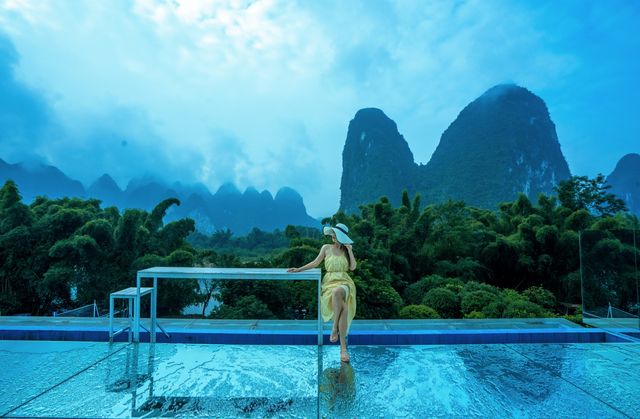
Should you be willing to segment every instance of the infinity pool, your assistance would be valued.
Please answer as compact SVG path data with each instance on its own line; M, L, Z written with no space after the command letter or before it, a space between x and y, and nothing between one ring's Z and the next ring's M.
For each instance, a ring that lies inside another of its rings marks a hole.
M352 364L340 364L338 347L225 345L165 344L113 344L84 342L0 341L0 415L14 417L144 417L165 416L190 417L372 417L637 417L640 410L640 344L630 343L389 346L352 346Z

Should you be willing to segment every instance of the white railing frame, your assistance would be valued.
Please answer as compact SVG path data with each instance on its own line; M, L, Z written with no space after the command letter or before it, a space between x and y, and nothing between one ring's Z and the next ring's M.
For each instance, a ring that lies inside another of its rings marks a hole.
M321 307L321 270L317 268L295 273L290 273L284 268L201 268L179 267L154 267L146 269L137 272L136 279L137 294L134 309L134 342L140 342L140 296L141 280L146 279L153 279L154 292L151 301L151 315L150 342L156 342L156 332L157 318L156 314L157 284L158 279L179 280L187 279L232 280L312 280L317 282L318 314L318 345L322 347L323 341Z

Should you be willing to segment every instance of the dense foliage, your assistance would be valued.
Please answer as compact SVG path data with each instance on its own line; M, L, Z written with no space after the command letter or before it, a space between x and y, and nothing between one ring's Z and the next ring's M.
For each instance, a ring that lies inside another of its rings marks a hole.
M457 200L420 208L420 197L403 194L400 207L393 207L387 198L360 207L360 214L338 213L322 222L326 224L344 223L349 226L359 266L351 275L357 285L357 318L459 318L542 317L556 314L559 303L581 303L581 291L585 291L585 305L596 308L611 304L631 313L637 309L637 250L633 243L639 227L638 218L610 208L623 209L604 189L586 192L593 184L572 178L558 186L558 197L541 195L535 204L522 194L514 201L501 204L496 211L472 208ZM22 204L16 185L8 181L0 191L0 309L3 314L20 313L47 314L60 307L74 307L96 301L104 307L108 300L108 293L134 284L136 270L152 266L173 265L177 266L276 267L301 266L315 258L322 243L327 241L317 230L290 226L283 232L268 233L255 229L246 237L234 238L230 231L220 231L209 237L193 233L193 221L188 218L163 225L164 212L179 201L171 199L162 202L151 212L100 207L99 200L37 198L30 206ZM313 318L317 316L316 285L308 282L252 281L226 281L216 285L166 281L160 288L159 307L160 315L178 315L185 306L215 297L222 303L211 314L218 318ZM583 235L583 267L587 267L585 289L581 290L580 273L579 233ZM248 256L237 249L254 252ZM77 289L75 299L70 289Z
M267 232L254 227L246 236L234 236L234 233L229 229L219 230L210 235L206 235L196 230L187 237L187 241L196 248L211 249L215 249L217 253L233 254L245 260L254 260L270 256L276 253L283 251L289 247L289 244L292 239L304 237L320 240L322 237L320 230L312 227L296 226L289 226L283 231L277 229L272 232Z
M169 206L180 203L174 199L163 200L151 213L138 210L127 210L121 214L115 207L101 208L98 200L62 199L50 200L40 196L28 206L22 203L16 184L8 180L0 191L0 310L2 314L23 313L34 315L47 315L63 306L67 308L96 302L103 307L107 306L109 292L135 285L135 271L153 266L192 266L197 258L197 251L185 243L185 237L194 230L193 220L186 219L163 225L162 220ZM163 285L158 296L159 314L178 315L183 307L195 301L197 297L197 287L194 281Z

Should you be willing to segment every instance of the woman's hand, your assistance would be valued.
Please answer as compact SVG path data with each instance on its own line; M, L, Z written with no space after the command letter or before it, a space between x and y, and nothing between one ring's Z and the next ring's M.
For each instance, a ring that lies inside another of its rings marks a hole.
M295 273L300 272L300 269L298 268L288 268L287 272L291 273Z
M347 250L347 251L352 252L352 245L350 244L346 244L344 245Z

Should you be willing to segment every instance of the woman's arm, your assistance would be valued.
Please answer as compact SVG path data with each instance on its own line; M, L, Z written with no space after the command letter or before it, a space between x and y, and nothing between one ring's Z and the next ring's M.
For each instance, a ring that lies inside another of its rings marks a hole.
M294 273L295 272L300 272L317 267L322 261L324 259L325 255L325 250L327 245L323 245L317 257L311 262L299 268L290 268L286 271Z
M352 246L350 245L345 245L345 247L347 250L349 262L349 268L352 272L353 271L355 270L357 265L356 262L355 257L352 250Z

